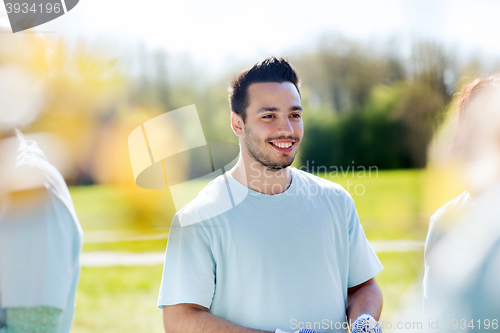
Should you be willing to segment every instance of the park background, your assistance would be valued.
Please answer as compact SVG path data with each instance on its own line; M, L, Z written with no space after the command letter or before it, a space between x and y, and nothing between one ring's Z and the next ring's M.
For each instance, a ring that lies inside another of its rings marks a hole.
M385 268L376 278L384 294L383 320L398 321L404 308L412 307L418 310L423 266L423 246L430 217L435 210L465 189L452 167L440 167L440 155L446 151L446 143L430 145L439 133L446 133L452 123L454 93L474 78L500 69L500 51L496 36L500 28L496 15L500 8L499 2L446 0L432 1L312 1L306 2L262 1L234 4L227 1L193 1L164 3L151 0L128 4L118 1L86 0L64 16L27 32L13 34L4 29L0 35L0 64L16 64L44 79L46 85L44 103L38 120L22 130L27 135L37 139L51 161L60 169L68 183L85 236L82 259L83 267L77 297L77 307L72 332L162 332L161 312L156 304L162 269L161 258L165 249L169 226L175 210L169 191L141 189L135 184L128 149L128 136L133 129L155 116L192 104L196 105L207 142L238 142L230 129L227 87L231 75L270 55L286 56L299 72L304 110L305 138L294 165L343 185L354 198L364 230ZM9 25L4 10L0 5L0 27Z

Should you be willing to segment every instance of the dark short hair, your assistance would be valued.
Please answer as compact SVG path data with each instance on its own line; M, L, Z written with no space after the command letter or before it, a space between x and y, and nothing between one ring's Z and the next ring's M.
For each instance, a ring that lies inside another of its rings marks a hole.
M254 83L277 82L277 83L290 82L294 84L300 96L300 91L299 89L300 83L297 72L294 67L283 58L278 58L271 56L256 64L252 67L243 71L237 75L231 80L229 88L229 99L231 111L240 115L245 123L246 115L246 110L250 103L248 95L248 87Z

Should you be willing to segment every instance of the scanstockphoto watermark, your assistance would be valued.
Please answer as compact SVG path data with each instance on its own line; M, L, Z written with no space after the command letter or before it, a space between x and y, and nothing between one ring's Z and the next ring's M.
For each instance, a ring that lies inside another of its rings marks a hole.
M438 319L430 319L426 321L387 321L381 320L379 323L383 331L390 330L398 330L396 331L407 330L413 331L420 330L424 331L441 330L468 330L466 331L475 330L497 330L499 327L498 319L447 319L442 318Z
M299 329L299 330L304 329L318 330L323 329L323 330L330 329L343 330L347 330L350 325L349 325L347 321L340 322L329 319L324 319L320 321L310 322L312 321L300 321L296 319L290 319L290 329L294 330Z
M379 323L382 331L392 330L403 331L401 330L414 331L429 331L441 329L450 330L448 329L459 330L482 330L490 330L488 329L497 330L499 327L498 319L440 319L430 320L430 318L427 322L419 321L388 321L380 320ZM315 330L326 329L345 330L352 325L351 321L347 322L347 321L340 322L329 319L324 319L320 321L300 321L296 319L290 319L290 329L310 329Z
M340 322L329 319L324 319L320 321L300 321L296 319L290 319L290 329L294 330L297 329L301 329L324 330L328 329L333 330L346 330L353 325L351 321L347 322L347 321ZM379 324L381 327L382 331L387 330L395 329L400 330L423 330L424 326L421 321L411 322L393 322L380 320Z

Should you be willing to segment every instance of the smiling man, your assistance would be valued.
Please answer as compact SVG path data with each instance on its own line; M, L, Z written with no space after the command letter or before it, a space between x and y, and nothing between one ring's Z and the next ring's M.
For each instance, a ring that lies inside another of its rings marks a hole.
M364 235L352 198L341 186L302 171L290 167L303 139L302 107L297 73L286 60L270 57L237 75L230 84L231 127L240 140L240 157L235 167L206 186L197 197L176 214L170 231L158 304L163 310L165 331L169 333L186 332L278 332L299 330L303 332L332 332L347 331L348 322L354 332L381 332L377 322L382 306L382 295L373 277L383 268ZM231 209L214 217L203 219L203 212L211 210L222 201L229 187L233 197L245 198ZM184 227L179 222L183 217L194 217L201 222Z

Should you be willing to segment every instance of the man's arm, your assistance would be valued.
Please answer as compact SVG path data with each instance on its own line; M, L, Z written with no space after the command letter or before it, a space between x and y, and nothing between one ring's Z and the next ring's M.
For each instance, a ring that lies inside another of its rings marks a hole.
M163 320L165 331L167 333L189 333L193 332L216 333L270 333L264 331L256 330L242 327L216 316L206 311L206 308L197 304L185 303L167 306L163 306Z
M347 306L346 310L349 323L353 323L361 314L369 314L375 318L378 321L380 317L382 306L382 294L374 278L371 279L361 284L348 289Z

